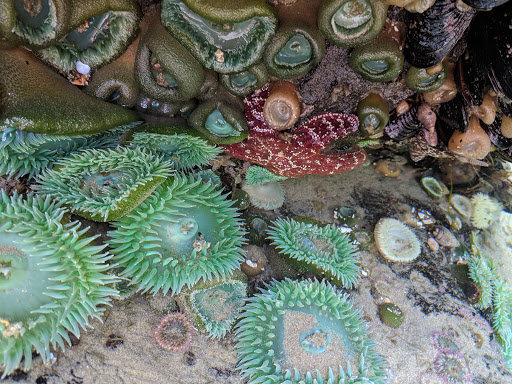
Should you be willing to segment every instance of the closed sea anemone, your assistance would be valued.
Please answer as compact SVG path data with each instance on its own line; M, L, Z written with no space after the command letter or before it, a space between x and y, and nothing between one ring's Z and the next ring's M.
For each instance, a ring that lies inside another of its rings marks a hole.
M406 225L396 219L390 218L381 218L377 224L374 231L375 244L381 255L388 260L395 262L409 262L414 260L420 255L421 247L419 240L411 229Z
M501 204L493 198L483 193L476 193L471 199L473 209L471 217L471 222L474 227L480 229L484 229L489 227L493 221L499 217L500 212L502 208Z
M146 150L135 148L119 148L114 149L84 150L59 161L54 169L48 170L38 178L40 184L35 187L39 192L51 196L64 203L69 205L72 212L95 221L109 221L120 218L141 203L157 186L163 182L170 173L171 164L165 161Z
M222 338L230 330L238 316L243 305L247 297L247 287L245 283L235 278L224 281L210 280L206 282L200 282L190 289L181 292L177 299L180 309L188 313L198 330L206 333L212 338Z
M165 295L170 289L173 295L179 293L185 285L190 287L199 281L215 278L221 279L229 277L242 260L243 231L235 209L231 206L232 202L226 199L213 183L204 182L198 177L176 174L162 184L139 206L122 218L112 223L114 230L109 232L109 244L115 261L124 269L121 275L131 279L133 284L138 285L138 290L155 294L161 289Z
M350 236L342 233L333 225L320 226L312 224L301 223L293 219L284 219L278 218L267 231L272 242L279 252L285 255L290 262L302 272L311 272L324 277L335 284L348 288L354 288L359 277L360 269L356 262L356 248L351 243Z
M244 307L241 318L236 327L236 348L239 358L239 366L244 376L249 377L249 383L301 383L310 384L360 382L371 382L377 384L384 384L388 378L386 361L375 350L375 344L367 334L367 326L347 296L339 294L328 282L297 281L287 280L276 282L251 298Z
M164 316L154 331L154 339L160 347L167 351L178 352L184 352L190 345L195 332L194 327L186 314L178 312L173 312Z
M457 212L464 218L469 219L472 217L473 209L472 203L470 199L465 196L458 194L453 193L450 197L450 203Z
M15 370L24 357L24 368L29 369L32 362L32 349L40 354L44 362L48 360L51 346L65 348L64 341L71 344L68 332L79 338L80 330L90 325L90 317L100 319L106 305L110 305L110 296L117 296L117 291L108 286L117 279L105 273L109 268L107 261L111 256L102 252L104 246L92 245L95 238L86 236L87 229L81 229L79 222L68 222L65 208L50 197L35 196L30 193L24 201L16 194L9 198L3 190L0 196L0 303L10 303L0 305L0 367L4 368L3 377Z
M283 204L285 200L285 192L282 184L278 181L274 181L262 183L254 185L244 181L240 187L248 194L251 203L258 208L269 210L280 208Z

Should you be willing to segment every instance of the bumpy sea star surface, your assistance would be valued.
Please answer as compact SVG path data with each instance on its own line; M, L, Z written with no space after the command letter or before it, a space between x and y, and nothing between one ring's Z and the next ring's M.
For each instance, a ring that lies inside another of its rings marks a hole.
M279 175L289 177L298 177L308 174L330 175L353 169L361 165L366 160L366 154L364 150L358 147L345 151L321 152L327 149L333 141L357 130L358 126L358 120L356 116L330 112L325 112L315 115L287 134L274 130L265 123L263 116L263 106L269 94L269 87L267 85L244 99L246 117L250 132L249 137L241 142L224 146L225 151L232 156L258 164Z

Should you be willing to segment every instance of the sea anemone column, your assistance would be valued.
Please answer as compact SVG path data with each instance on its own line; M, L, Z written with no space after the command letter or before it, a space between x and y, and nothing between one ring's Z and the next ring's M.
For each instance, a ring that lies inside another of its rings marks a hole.
M385 360L374 350L374 343L368 336L365 323L346 295L337 294L331 285L325 282L296 281L288 280L276 283L250 299L243 309L242 318L237 325L236 336L240 367L244 376L249 377L249 384L264 383L274 384L289 383L331 383L335 384L367 382L377 384L385 384L387 377Z

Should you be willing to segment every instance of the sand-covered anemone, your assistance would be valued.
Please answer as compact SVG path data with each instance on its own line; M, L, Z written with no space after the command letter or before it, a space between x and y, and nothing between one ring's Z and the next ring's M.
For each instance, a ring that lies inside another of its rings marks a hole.
M333 225L321 226L299 222L293 219L284 219L278 218L267 231L272 242L280 253L284 254L290 262L302 272L312 272L327 279L335 284L348 288L354 287L359 277L360 269L356 262L356 249L351 243L350 236L342 233Z
M236 327L236 348L239 358L239 365L243 375L249 377L249 384L262 383L274 384L287 383L298 383L313 384L330 383L337 384L366 382L377 384L383 384L389 379L386 371L387 365L383 357L375 351L375 343L368 335L367 326L347 296L336 293L335 289L327 282L295 281L288 279L275 283L250 299L244 307L241 318Z
M55 44L38 52L43 59L67 73L74 71L78 60L92 68L97 68L113 60L121 55L135 37L137 32L140 15L140 10L135 0L100 0L92 2L88 1L72 2L69 24L70 32Z
M90 325L90 318L101 318L105 305L109 305L111 296L117 296L117 291L108 286L117 279L105 272L110 268L107 262L111 256L102 252L104 246L93 245L94 238L86 235L87 229L81 229L79 222L70 222L66 217L66 209L49 197L34 196L30 193L25 201L16 194L9 198L3 190L0 199L0 304L0 369L4 368L3 377L18 367L24 357L24 368L29 369L32 362L32 349L40 354L44 362L48 360L51 346L65 348L65 341L70 344L69 332L79 337L80 329Z
M226 199L213 183L203 182L200 178L176 174L161 185L138 207L122 218L112 223L115 229L109 232L109 244L115 260L124 270L121 276L130 278L139 290L155 294L161 289L165 295L170 289L172 294L179 293L184 286L190 287L199 281L215 278L224 279L229 277L242 260L243 230L231 201Z
M212 280L204 282L200 282L189 290L182 291L177 297L177 301L180 308L192 318L192 322L199 331L204 332L212 338L222 338L230 330L238 316L247 297L247 286L244 281L237 277L223 281Z
M24 0L5 0L2 5L2 16L0 19L0 34L4 35L7 39L17 44L26 45L32 48L39 48L50 45L63 35L68 27L69 17L71 9L71 1L67 0L42 0L38 1Z
M193 130L187 127L171 126L145 126L140 129L131 131L126 137L126 140L131 146L150 149L156 152L166 160L171 162L176 170L185 171L201 166L206 165L212 160L219 155L220 151L218 147L212 145L202 138Z
M263 2L255 0L219 0L214 2L203 0L164 0L162 4L162 23L169 33L188 49L204 67L222 73L241 72L260 60L265 46L270 38L275 32L277 25L277 18L271 7Z
M79 215L95 221L110 221L120 218L140 204L149 194L171 174L171 164L159 157L144 149L119 147L114 149L92 149L81 151L59 161L54 169L48 170L38 177L39 184L35 187L39 192L50 196L70 206L71 211Z
M136 121L137 117L135 113L128 109L99 100L82 92L68 81L43 63L30 52L20 47L7 47L0 50L0 88L2 92L2 108L0 108L0 131L10 127L36 133L63 135L78 135L98 133L118 126Z
M417 237L411 229L400 221L392 218L381 218L375 227L374 233L375 243L378 250L383 257L394 262L410 262L417 258L421 252L421 245Z

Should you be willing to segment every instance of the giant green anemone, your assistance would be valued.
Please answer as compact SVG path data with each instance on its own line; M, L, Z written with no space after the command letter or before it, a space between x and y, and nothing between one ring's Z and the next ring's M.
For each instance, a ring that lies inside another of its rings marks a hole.
M4 0L0 6L0 34L5 36L9 40L17 44L30 46L32 48L42 48L51 44L62 37L68 27L71 9L71 0Z
M144 147L148 148L163 156L164 159L170 161L176 170L185 171L207 164L221 153L219 148L209 144L194 131L190 128L175 126L145 126L140 130L134 130L126 137L131 146Z
M118 147L114 149L90 149L79 152L59 161L54 169L48 170L38 178L40 184L34 187L40 192L49 195L70 206L72 212L95 221L110 221L120 218L137 206L171 173L171 164L143 149Z
M269 237L280 253L284 254L293 265L299 268L301 272L312 272L320 276L324 276L335 284L350 288L354 287L359 277L360 268L356 263L355 254L357 249L351 243L350 236L342 233L333 225L327 225L322 227L312 224L302 223L290 218L284 219L278 218L268 230Z
M239 365L244 376L250 377L249 384L263 383L268 384L295 383L314 384L329 383L333 384L362 383L384 384L388 378L386 372L387 365L383 357L375 351L375 344L367 332L367 326L347 296L340 294L327 282L295 281L287 279L280 282L276 282L267 289L251 298L243 308L241 318L236 327L236 348L239 358Z
M214 278L223 279L229 277L242 259L243 231L235 209L230 201L210 182L205 183L198 177L182 175L178 173L159 186L143 203L124 217L112 223L115 229L109 232L109 244L115 260L124 269L122 276L127 277L143 291L150 291L155 295L160 289L166 294L170 289L173 294L179 293L185 285L189 287L200 281Z
M89 317L99 318L104 310L103 305L110 303L110 296L117 296L117 291L107 286L117 280L104 272L110 267L105 263L111 256L102 252L104 247L91 244L96 237L86 237L87 229L80 229L80 224L66 220L66 210L49 196L45 198L29 194L25 201L16 194L9 198L3 190L0 196L0 304L0 368L4 367L4 377L17 368L23 357L25 369L29 369L32 361L32 348L41 355L44 362L49 358L50 345L64 347L64 340L70 344L69 332L79 337L80 329L90 325Z
M206 282L200 282L189 290L182 291L176 299L181 310L185 311L191 317L194 324L197 329L208 334L212 338L222 338L230 330L238 316L247 297L247 288L245 275L239 272L240 276L224 281L210 280Z
M140 10L135 0L96 0L92 1L72 1L69 24L72 30L54 45L39 51L41 57L63 71L68 73L74 70L78 60L92 68L97 68L113 60L121 55L135 37L137 32L140 15Z
M120 136L121 132L139 123L135 123L113 129L104 133L89 135L76 135L72 136L64 135L52 135L38 134L27 132L10 127L6 129L2 132L0 145L0 174L23 176L28 175L29 179L39 174L45 169L54 165L55 162L72 153L80 149L91 148L100 148L113 147L116 136Z
M270 38L275 32L277 25L277 18L271 7L263 2L255 0L218 0L214 2L205 0L163 0L162 5L162 12L161 17L162 23L169 33L188 49L204 67L222 73L241 72L260 60L265 46Z

